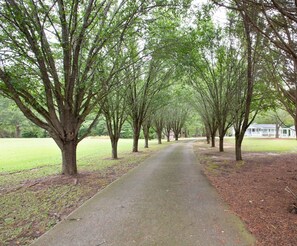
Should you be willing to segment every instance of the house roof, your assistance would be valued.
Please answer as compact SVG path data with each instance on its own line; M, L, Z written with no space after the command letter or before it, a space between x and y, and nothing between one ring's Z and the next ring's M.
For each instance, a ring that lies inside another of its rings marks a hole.
M260 124L254 123L250 125L249 128L264 129L275 129L276 125L275 127L275 124ZM283 129L290 129L295 131L295 126L290 126L292 127L280 127Z
M252 124L251 124L249 128L263 128L261 129L265 128L270 129L272 128L275 129L275 124L260 124L254 123Z

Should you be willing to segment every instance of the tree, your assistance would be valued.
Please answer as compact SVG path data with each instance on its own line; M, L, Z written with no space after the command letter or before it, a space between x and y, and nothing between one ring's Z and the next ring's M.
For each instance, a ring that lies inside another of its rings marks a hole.
M138 142L140 134L141 127L143 123L147 117L151 107L156 102L155 99L158 98L158 92L165 88L169 86L168 80L169 80L171 74L171 70L167 68L166 64L158 60L156 60L152 57L147 62L141 61L137 65L131 66L133 76L128 86L127 94L128 98L128 107L131 123L133 130L133 152L138 152Z
M174 134L175 141L178 141L181 130L183 127L185 123L187 118L188 112L187 108L185 104L176 103L172 105L172 109L173 117L171 118L171 122L172 130Z
M214 110L212 110L211 106L208 101L208 96L204 92L203 94L204 90L197 94L193 101L194 106L195 104L195 108L200 116L201 119L205 127L206 135L207 139L207 143L210 143L209 138L211 141L211 147L215 147L215 138L218 127L216 116Z
M234 102L237 87L240 82L241 84L243 61L239 53L230 43L229 48L225 40L218 40L218 43L212 40L213 45L204 48L211 52L208 54L203 48L197 62L193 61L194 68L197 73L197 79L192 79L191 84L198 98L197 99L200 105L197 105L198 112L200 113L206 126L207 131L210 132L212 139L213 148L215 143L214 139L217 129L219 134L219 150L224 152L224 138L228 129L232 126L234 118L232 110L235 110Z
M144 137L145 141L144 149L145 148L149 148L149 143L148 145L150 136L151 121L149 117L147 117L142 124Z
M296 83L297 53L296 48L297 44L295 36L297 28L297 20L296 16L297 10L297 3L293 1L282 1L278 0L270 1L264 1L248 0L243 3L237 0L233 0L227 3L217 0L212 0L219 4L243 13L247 22L253 27L254 31L261 35L266 41L265 45L272 51L268 56L270 56L266 64L275 73L274 82L275 87L279 95L280 100L284 106L294 119L295 123L295 128L297 128L297 91Z
M153 126L155 131L157 135L158 140L158 144L162 144L162 136L165 123L165 117L167 116L165 110L167 109L164 107L155 112L153 119ZM170 130L169 131L170 133ZM167 139L168 141L168 138Z
M0 46L2 63L0 69L0 91L7 97L12 99L28 119L38 126L46 130L55 141L62 153L62 174L73 175L77 173L76 152L77 145L88 133L96 123L99 113L94 119L85 135L78 137L79 129L87 116L105 96L102 92L102 82L110 80L117 71L114 64L105 64L105 59L110 53L120 48L125 36L128 31L135 31L129 28L134 25L141 14L145 14L150 9L156 6L154 2L141 0L117 1L72 1L60 0L56 1L50 0L45 2L30 0L19 1L11 0L1 1L0 26Z
M22 129L27 122L26 119L18 108L14 106L13 101L12 101L6 98L4 98L0 96L0 109L1 107L0 116L0 137L14 137L18 138L22 136L21 135Z
M128 116L126 112L126 107L125 109L126 103L126 89L122 87L119 88L115 90L114 90L107 95L102 106L102 111L104 115L105 118L109 136L111 141L112 151L112 158L114 159L118 159L118 153L117 148L122 129L122 127ZM119 75L118 75L113 79L118 79Z
M164 110L164 125L163 132L166 137L168 143L169 141L170 143L170 134L172 130L172 124L173 112L172 107L171 109L168 105Z
M235 131L235 150L236 160L238 161L242 160L242 153L241 148L245 133L250 124L252 123L258 111L250 118L251 108L252 104L252 100L254 97L254 91L257 69L257 63L259 63L258 50L259 52L260 42L261 40L259 35L253 30L252 25L248 16L245 11L242 11L242 9L246 9L255 16L256 16L254 9L250 8L244 3L238 2L236 0L236 5L238 10L241 17L243 29L243 47L246 52L245 56L247 65L246 72L246 76L242 79L247 82L242 88L241 84L237 94L237 101L239 106L236 111L234 127ZM244 88L244 93L244 97L242 97L242 90Z

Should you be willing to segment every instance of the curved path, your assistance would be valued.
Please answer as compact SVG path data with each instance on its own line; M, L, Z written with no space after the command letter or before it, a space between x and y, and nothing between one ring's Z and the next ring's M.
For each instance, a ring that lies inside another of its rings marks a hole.
M194 141L181 141L166 148L148 159L138 167L134 169L96 195L73 213L66 219L36 241L33 245L74 246L100 246L137 246L142 245L155 246L219 246L224 245L228 246L253 245L255 239L245 230L241 221L229 211L227 206L223 203L214 189L201 172L201 168L194 155L192 145Z

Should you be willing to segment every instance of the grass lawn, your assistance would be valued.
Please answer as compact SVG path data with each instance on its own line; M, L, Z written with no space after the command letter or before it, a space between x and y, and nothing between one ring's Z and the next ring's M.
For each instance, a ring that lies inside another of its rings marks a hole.
M139 153L131 153L132 145L132 139L121 139L119 142L119 160L111 160L111 145L109 139L95 138L88 138L83 140L78 146L78 170L80 174L75 177L62 176L58 175L61 171L61 158L59 149L51 139L0 139L0 245L29 245L33 239L41 235L96 193L110 183L143 161L158 150L169 145L165 141L162 145L158 145L156 140L149 141L150 149L143 149L144 141L140 139L139 146Z
M0 172L12 172L46 166L54 166L61 165L61 154L59 148L51 138L38 139L34 138L30 139L6 139L0 138ZM111 146L109 138L85 138L78 146L77 152L78 164L78 168L88 165L97 158L108 158L111 154ZM120 139L118 148L119 156L123 153L132 150L132 139ZM144 144L143 140L140 140L139 146L141 151ZM156 141L151 141L151 145L156 145Z
M61 154L59 149L53 140L49 138L45 139L38 138L34 139L0 139L0 173L1 177L0 182L0 187L7 187L15 185L24 181L45 177L45 176L59 174L61 171ZM120 160L123 159L122 161L110 159L111 155L111 146L109 138L86 138L79 143L77 151L78 172L83 171L97 171L115 165L119 164L123 161L126 163L133 163L143 158L143 156L131 155L132 146L132 139L119 139L118 151ZM149 145L150 149L144 149L144 140L140 139L139 142L139 151L146 153L146 152L156 150L168 144L165 142L161 146L157 144L157 140L150 141Z
M279 139L271 138L272 139L262 138L249 138L245 137L243 142L243 146L242 147L243 151L256 152L297 152L297 140L293 138L291 139L282 139L284 138ZM226 138L226 143L230 143L234 144L234 139L232 138Z

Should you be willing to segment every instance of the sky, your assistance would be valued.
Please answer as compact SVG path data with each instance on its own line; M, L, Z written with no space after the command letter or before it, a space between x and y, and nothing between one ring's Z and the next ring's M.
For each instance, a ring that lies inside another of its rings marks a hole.
M226 12L225 8L221 7L217 7L217 9L214 14L213 17L214 22L222 26L223 25L227 22ZM192 3L193 7L195 5L200 5L205 4L210 1L206 0L193 0Z

